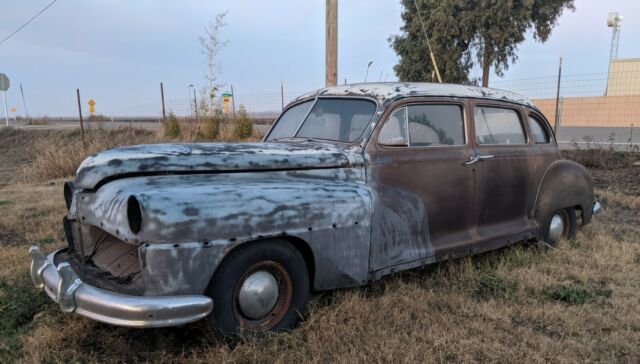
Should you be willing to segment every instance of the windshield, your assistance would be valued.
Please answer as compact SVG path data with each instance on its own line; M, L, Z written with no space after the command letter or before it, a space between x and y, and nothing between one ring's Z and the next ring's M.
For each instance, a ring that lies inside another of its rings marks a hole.
M361 136L375 112L376 104L372 101L360 99L330 98L321 98L316 101L314 100L304 102L290 108L281 115L266 140L273 141L283 138L291 138L295 137L328 140L343 142L354 142Z

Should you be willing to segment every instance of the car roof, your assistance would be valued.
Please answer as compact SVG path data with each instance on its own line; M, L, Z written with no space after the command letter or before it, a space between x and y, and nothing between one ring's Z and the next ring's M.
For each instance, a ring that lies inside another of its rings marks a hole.
M374 98L383 105L387 105L396 100L407 97L415 97L420 96L474 98L506 101L520 104L536 108L528 98L513 92L491 88L456 84L417 82L377 82L375 83L368 83L350 84L327 87L310 92L300 96L292 101L295 102L312 97L319 96L353 96L370 97Z

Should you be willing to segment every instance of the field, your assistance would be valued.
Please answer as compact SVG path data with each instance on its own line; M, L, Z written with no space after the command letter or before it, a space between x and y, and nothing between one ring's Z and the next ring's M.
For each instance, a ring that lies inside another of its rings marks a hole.
M579 160L590 168L595 180L597 196L606 209L591 224L581 229L574 241L562 241L555 249L540 243L522 244L478 256L447 262L399 274L361 288L313 294L307 315L296 330L259 339L241 338L231 341L209 341L201 324L169 329L141 330L117 328L72 315L65 315L45 294L34 289L29 278L28 246L35 243L49 251L64 245L61 219L65 212L61 186L84 156L78 131L21 131L4 129L0 134L0 362L266 362L508 362L640 362L640 164L637 153L616 153L606 150L572 152L564 157ZM90 151L132 142L150 142L158 139L149 131L126 130L94 131L87 146Z

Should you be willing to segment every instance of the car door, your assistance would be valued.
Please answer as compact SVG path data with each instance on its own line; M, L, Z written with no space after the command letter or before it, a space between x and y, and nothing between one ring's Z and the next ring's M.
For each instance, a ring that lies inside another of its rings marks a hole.
M474 151L473 158L469 164L474 166L477 173L477 231L480 239L485 245L489 242L495 242L498 246L508 240L530 238L535 226L529 216L538 184L534 182L537 160L532 152L531 142L527 132L521 106L508 103L483 100L476 100L471 102L473 117L474 138L472 142Z
M466 101L457 99L411 98L391 106L373 134L366 148L367 168L367 180L372 189L373 201L370 271L402 265L420 265L436 259L438 254L446 254L456 247L467 244L474 239L472 228L475 222L474 171L463 164L470 158L472 152L467 137L469 133L466 112Z

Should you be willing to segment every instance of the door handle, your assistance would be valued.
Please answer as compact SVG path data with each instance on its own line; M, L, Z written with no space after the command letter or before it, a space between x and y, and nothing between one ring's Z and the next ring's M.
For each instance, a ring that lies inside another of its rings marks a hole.
M480 157L478 156L470 156L468 161L463 164L466 165L470 165L475 163L479 161L480 159Z
M470 156L468 161L463 164L466 165L470 165L475 163L481 160L484 160L494 158L494 155L476 155L474 156Z

